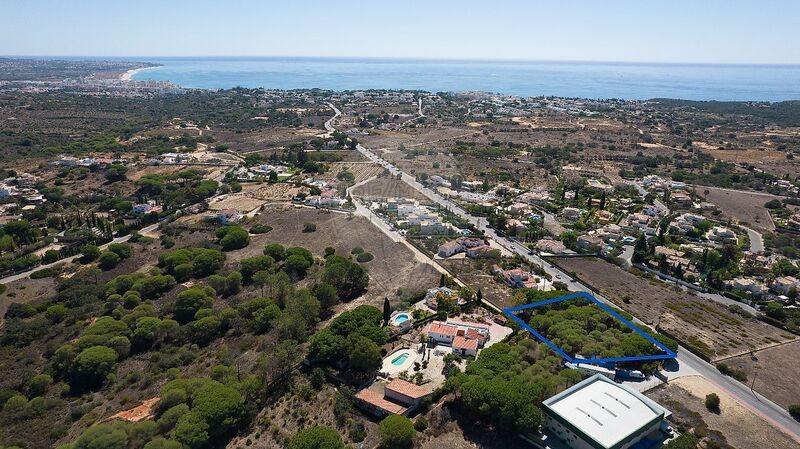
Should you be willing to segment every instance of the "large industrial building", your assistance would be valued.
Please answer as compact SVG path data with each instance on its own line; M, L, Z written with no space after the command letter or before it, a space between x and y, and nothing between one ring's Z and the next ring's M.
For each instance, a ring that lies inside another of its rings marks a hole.
M657 439L661 437L661 430L667 426L665 419L671 413L632 388L618 384L599 373L542 402L542 406L545 416L545 428L549 436L560 440L573 449L627 449L635 447L645 439Z

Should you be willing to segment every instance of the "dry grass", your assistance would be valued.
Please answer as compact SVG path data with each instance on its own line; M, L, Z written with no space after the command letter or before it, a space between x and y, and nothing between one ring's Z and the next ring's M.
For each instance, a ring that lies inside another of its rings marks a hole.
M798 443L737 402L723 390L717 388L707 380L699 376L691 376L673 380L668 384L649 391L647 395L674 413L671 420L677 424L678 429L686 431L691 428L695 429L696 434L708 433L709 437L716 440L723 439L728 445L738 448L760 448L783 449L796 448ZM707 410L704 405L705 395L714 392L720 397L720 413L716 414Z
M369 291L357 302L381 305L384 297L396 298L398 289L402 289L402 296L407 296L415 292L437 286L440 274L429 265L417 262L411 251L404 245L391 240L365 218L339 213L332 213L314 209L285 206L268 205L260 215L248 224L263 223L274 227L271 232L251 237L251 243L247 248L230 254L232 260L259 254L267 243L276 242L288 246L302 246L321 258L326 247L334 247L339 255L349 256L352 249L358 245L374 256L374 260L363 264L370 276ZM306 233L302 232L305 222L315 223L318 227L315 232Z
M723 362L729 366L744 370L748 378L748 383L754 381L754 387L757 391L776 403L784 407L800 403L800 366L797 361L800 360L800 341L794 342L729 359Z
M764 206L765 203L773 199L780 199L780 197L767 194L742 191L735 191L727 190L711 187L698 187L698 192L704 195L708 201L718 205L722 214L740 223L751 226L757 229L771 231L775 229L774 223L770 217L768 210Z
M792 335L750 317L735 314L720 304L700 298L686 291L668 286L656 280L648 280L600 259L582 257L554 259L557 263L568 271L574 271L578 277L589 283L617 305L650 325L655 325L706 354L713 360L767 347L795 339Z

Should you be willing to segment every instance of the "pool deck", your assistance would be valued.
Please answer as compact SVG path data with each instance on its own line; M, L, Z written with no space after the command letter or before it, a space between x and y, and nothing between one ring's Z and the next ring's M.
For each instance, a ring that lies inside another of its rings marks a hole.
M404 371L410 371L413 369L414 363L421 359L421 354L417 353L416 349L405 348L394 352L385 357L382 365L381 372L385 373L392 377ZM404 353L408 353L408 357L401 365L394 365L392 361Z

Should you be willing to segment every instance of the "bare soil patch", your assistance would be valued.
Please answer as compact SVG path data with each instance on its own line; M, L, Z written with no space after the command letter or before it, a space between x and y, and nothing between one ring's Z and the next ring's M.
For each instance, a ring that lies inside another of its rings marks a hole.
M363 185L357 187L351 192L356 196L372 198L388 198L392 197L405 198L410 198L424 201L426 197L403 181L391 176L380 176Z
M682 342L695 348L715 360L797 339L793 335L748 316L735 314L720 304L700 298L679 288L670 287L656 280L644 278L597 258L558 258L553 260L569 272L574 272L581 279L591 285L619 307L629 312L649 325L656 325Z
M757 391L776 403L784 407L794 404L800 403L800 366L798 362L800 358L800 340L790 343L726 360L723 362L731 367L744 370L748 378L748 382L755 380L754 387Z
M736 191L725 189L710 187L698 187L698 192L704 195L707 200L719 206L720 210L723 214L740 223L746 225L751 226L756 229L771 231L775 229L774 223L770 217L768 210L764 206L765 203L773 199L781 199L781 197L767 194L743 191Z
M689 376L674 380L669 383L649 391L645 394L674 413L671 419L679 430L686 431L693 428L696 434L708 434L708 438L724 442L733 447L740 448L796 448L798 443L740 404L723 390L717 388L707 380L699 376ZM714 392L720 397L720 414L713 413L706 409L704 402L705 395Z

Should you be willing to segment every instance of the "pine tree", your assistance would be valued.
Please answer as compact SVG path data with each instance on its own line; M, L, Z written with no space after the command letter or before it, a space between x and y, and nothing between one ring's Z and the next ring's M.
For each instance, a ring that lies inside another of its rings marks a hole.
M391 310L390 303L387 296L384 298L383 309L383 313L384 325L388 325L390 318L391 314Z

